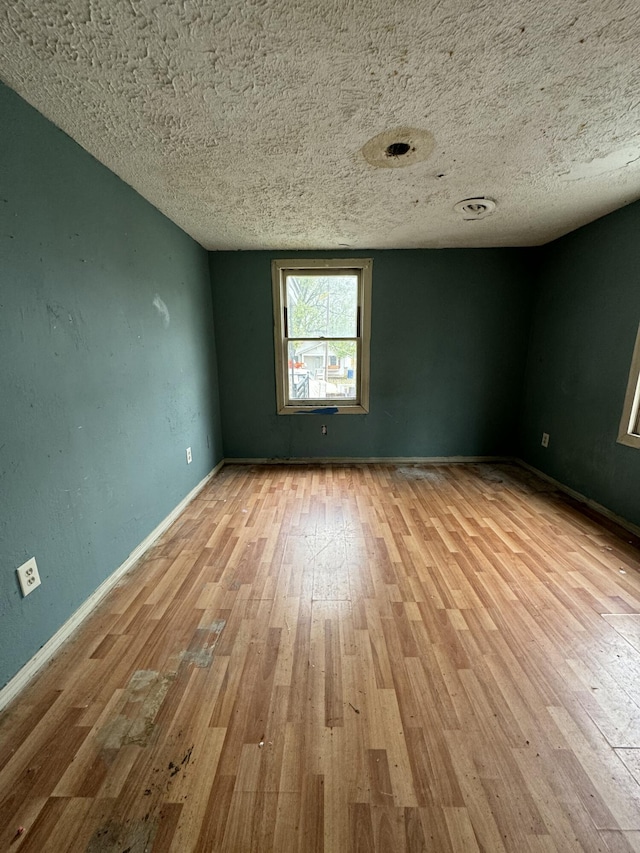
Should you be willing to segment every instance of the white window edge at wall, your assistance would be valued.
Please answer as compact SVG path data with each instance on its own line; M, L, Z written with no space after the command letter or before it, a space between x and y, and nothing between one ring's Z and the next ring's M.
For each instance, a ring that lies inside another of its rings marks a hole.
M277 414L369 414L370 369L371 303L372 277L372 258L359 258L353 259L339 258L337 259L280 259L272 261L272 276L274 319L274 333L277 409ZM358 270L361 284L360 301L360 345L358 359L358 369L360 376L360 392L358 402L351 403L328 400L320 404L316 401L306 405L298 404L294 405L287 403L285 368L288 363L288 355L285 351L286 343L284 335L283 292L285 273L291 270L321 270L332 269Z
M636 339L629 376L618 438L619 443L636 448L640 448L640 327L639 327Z

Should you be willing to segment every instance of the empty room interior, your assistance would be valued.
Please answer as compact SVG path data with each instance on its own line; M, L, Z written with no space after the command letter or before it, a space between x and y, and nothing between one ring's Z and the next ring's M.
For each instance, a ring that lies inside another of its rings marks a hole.
M640 852L640 13L635 0L515 2L268 0L201 2L51 0L2 4L0 21L0 849L25 853L374 853Z

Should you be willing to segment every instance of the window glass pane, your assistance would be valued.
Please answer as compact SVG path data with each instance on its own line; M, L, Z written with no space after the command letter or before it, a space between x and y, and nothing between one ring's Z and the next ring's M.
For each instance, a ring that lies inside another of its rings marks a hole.
M325 400L356 399L357 364L357 346L355 341L344 340L342 341L290 340L288 346L288 374L289 396L290 401L309 399Z
M635 422L631 431L634 435L640 435L640 405L638 405L638 410L636 415ZM640 395L640 382L639 380L638 388L636 394L636 400Z
M307 275L287 274L286 279L288 314L289 337L355 337L357 333L357 313L358 279L357 275Z

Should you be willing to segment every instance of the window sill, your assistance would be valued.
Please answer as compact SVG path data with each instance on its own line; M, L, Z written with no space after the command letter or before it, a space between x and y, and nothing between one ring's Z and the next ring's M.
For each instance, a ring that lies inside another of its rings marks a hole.
M325 404L315 404L307 406L301 405L287 405L278 409L277 413L280 415L340 415L348 414L365 415L369 413L369 410L360 404L355 404L334 403L328 402Z

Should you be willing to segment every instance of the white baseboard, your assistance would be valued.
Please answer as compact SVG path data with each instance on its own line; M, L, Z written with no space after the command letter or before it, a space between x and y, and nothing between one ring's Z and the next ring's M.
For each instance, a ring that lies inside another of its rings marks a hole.
M133 566L176 519L193 499L199 493L224 465L223 459L183 499L131 553L127 559L103 582L60 628L0 691L0 711L9 704L37 673L41 669L45 666L60 647L92 612L105 595L110 591L127 571Z
M521 459L516 459L515 461L523 467L553 485L561 491L567 494L571 497L587 506L636 536L640 536L640 527L627 520L622 517L615 514L604 506L589 498L550 476Z
M286 465L307 464L342 464L346 465L361 464L442 464L473 463L480 462L495 463L514 462L513 456L454 456L432 457L343 457L314 457L252 458L225 458L225 464L255 465L260 464Z

